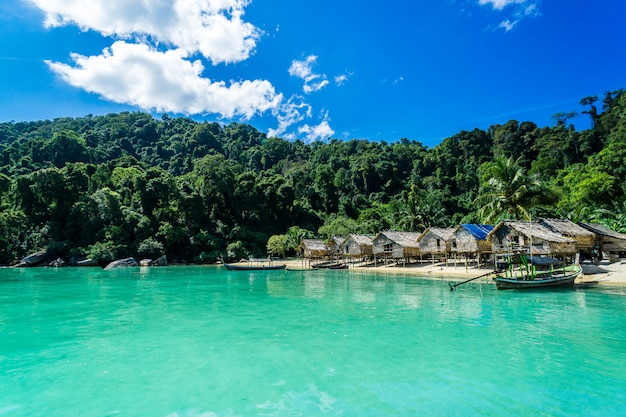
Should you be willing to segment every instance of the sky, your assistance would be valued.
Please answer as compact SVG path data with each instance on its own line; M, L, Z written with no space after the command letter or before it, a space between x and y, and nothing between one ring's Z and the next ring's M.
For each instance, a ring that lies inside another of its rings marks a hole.
M581 112L580 99L626 87L626 0L391 0L383 1L325 0L1 0L0 5L0 122L28 121L145 110L158 118L165 114L227 124L233 122L248 123L271 136L302 141L363 139L394 142L402 138L419 141L430 147L463 130L484 129L513 119L548 126L556 124L553 115L562 112ZM588 117L583 114L569 120L579 130L589 128Z

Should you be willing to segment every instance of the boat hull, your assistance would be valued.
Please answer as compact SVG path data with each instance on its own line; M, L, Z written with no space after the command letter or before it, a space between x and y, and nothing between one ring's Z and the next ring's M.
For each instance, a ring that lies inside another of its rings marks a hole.
M282 270L286 268L286 265L265 265L267 266L261 265L243 265L229 264L225 263L224 266L229 270L239 270L243 271L260 270Z
M498 277L494 278L498 290L515 289L548 288L569 287L573 287L576 278L581 274L582 270L579 266L569 269L565 274L554 277L547 275L535 277L535 279L524 279L514 278Z

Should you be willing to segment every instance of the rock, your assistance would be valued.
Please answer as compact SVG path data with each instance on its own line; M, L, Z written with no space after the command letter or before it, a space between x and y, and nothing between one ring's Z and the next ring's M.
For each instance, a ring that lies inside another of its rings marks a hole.
M168 264L166 255L164 255L160 257L153 261L152 261L151 265L156 266L167 266L167 264Z
M31 254L23 258L20 263L21 265L30 266L35 266L42 263L47 260L50 256L47 250L41 250L41 251Z
M91 258L87 258L89 259L77 260L75 263L76 266L98 266L98 264L97 260Z
M107 270L126 267L135 267L140 265L137 262L134 258L130 257L131 258L127 258L114 261L108 264L104 269Z
M164 255L155 260L149 259L144 259L139 262L140 266L167 266L167 257Z
M50 262L48 264L49 267L65 267L66 265L65 261L61 258L57 258L57 259Z

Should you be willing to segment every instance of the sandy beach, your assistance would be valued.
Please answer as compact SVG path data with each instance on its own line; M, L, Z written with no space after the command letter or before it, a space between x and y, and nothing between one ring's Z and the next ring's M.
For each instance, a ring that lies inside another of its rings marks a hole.
M493 266L484 266L479 269L475 264L467 267L461 263L455 264L451 262L447 264L442 263L436 264L427 263L406 265L406 266L392 264L375 266L361 266L354 264L349 265L350 271L355 272L411 276L423 278L444 279L458 281L477 277L493 271ZM596 282L600 285L626 285L626 259L611 263L604 261L597 265L589 263L583 263L583 275L575 282L580 284ZM282 261L275 261L275 264L285 263L288 269L306 269L309 264L301 259L289 259ZM491 276L479 279L476 281L493 282Z

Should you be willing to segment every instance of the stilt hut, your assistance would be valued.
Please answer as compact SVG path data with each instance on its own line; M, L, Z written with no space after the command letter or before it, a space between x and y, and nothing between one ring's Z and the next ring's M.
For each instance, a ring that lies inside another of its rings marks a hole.
M612 230L599 224L587 223L580 223L579 225L594 233L594 248L608 255L613 258L622 257L626 257L626 235Z
M373 237L359 234L349 234L342 244L344 257L345 256L355 259L365 260L373 256Z
M321 239L302 239L299 249L303 253L303 257L308 260L309 264L314 260L322 260L326 259L331 255L331 251L325 241Z
M573 256L576 252L576 242L572 239L563 236L536 222L518 221L504 221L497 224L487 237L491 241L493 254L500 254L526 252L535 255L548 255Z
M432 227L427 229L419 236L417 240L419 248L420 258L421 258L425 255L430 257L433 262L437 259L441 261L446 261L448 256L451 252L452 239L455 231L455 228L440 228Z
M379 233L372 241L375 263L380 259L391 259L397 261L408 262L412 258L418 259L419 255L419 246L417 240L421 233L411 232L405 232L385 231Z
M539 223L547 227L554 232L559 234L567 238L573 239L576 243L576 251L586 256L591 256L591 251L594 245L595 234L589 230L566 219L555 219L548 218L544 219L539 219Z
M455 262L460 256L467 262L475 258L479 267L481 263L481 256L485 254L492 254L492 247L487 238L490 232L494 229L494 225L472 224L460 224L455 230L452 239L451 251L454 256Z

